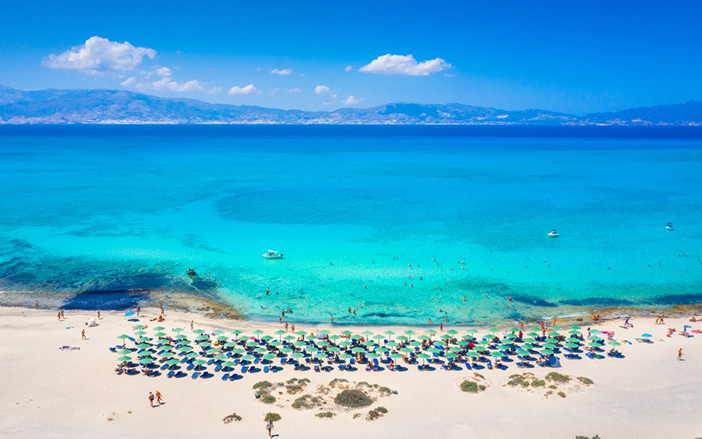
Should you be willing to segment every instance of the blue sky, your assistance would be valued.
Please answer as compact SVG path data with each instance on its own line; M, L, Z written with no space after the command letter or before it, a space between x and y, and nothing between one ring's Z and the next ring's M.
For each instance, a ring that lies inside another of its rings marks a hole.
M27 90L50 88L97 88L124 89L168 97L188 97L213 102L311 110L334 109L346 106L367 107L392 102L445 103L453 102L510 109L538 108L577 114L702 99L702 2L578 1L415 2L411 1L255 1L167 2L162 1L116 2L6 1L0 15L0 84Z

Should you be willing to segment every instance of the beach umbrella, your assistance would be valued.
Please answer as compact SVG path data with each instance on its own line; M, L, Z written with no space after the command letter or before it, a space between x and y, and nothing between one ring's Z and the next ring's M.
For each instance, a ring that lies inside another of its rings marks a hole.
M175 354L172 352L165 352L159 356L163 357L161 358L166 358L166 359L174 357Z
M202 359L199 359L192 362L198 366L198 371L199 371L201 366L207 363L207 361Z
M349 354L344 353L344 354L339 355L339 358L345 361L346 360L353 358L353 356Z
M414 351L413 349L406 347L400 349L401 352L410 353Z
M204 335L200 335L195 338L196 341L204 341L208 340L208 337Z
M135 315L135 312L131 311L124 313L125 318L126 317L129 317Z
M488 350L487 347L480 345L476 346L475 346L474 350L476 351L480 351L480 352Z
M286 333L286 331L282 330L277 330L273 333L276 335L278 335L282 337L282 335Z
M128 349L121 349L116 352L123 355L127 355L132 353L132 350Z
M572 325L568 328L570 329L574 329L572 330L579 329L580 329L580 326L576 325Z
M470 334L475 334L479 332L477 329L471 328L469 329L467 329L466 332Z
M518 332L519 330L519 328L515 327L513 327L508 330L511 332Z
M481 354L475 351L470 351L466 353L467 356L472 357L479 357L480 355Z
M580 333L580 331L576 330L575 330L568 331L569 334L574 335L579 335Z
M445 340L449 340L453 338L450 334L442 334L440 337L440 338Z
M385 345L389 347L393 348L398 346L398 343L394 342L395 341L391 341L385 344Z
M539 352L543 355L551 355L555 353L552 350L548 349L543 349Z
M402 355L397 353L392 353L394 354L390 354L389 357L395 360L402 358Z
M141 330L141 329L145 329L147 327L144 325L141 324L134 326L134 329Z
M495 333L499 331L499 329L497 328L491 328L487 330L490 332Z
M615 341L611 341L607 343L610 345L615 346L619 346L622 344L619 342Z
M184 331L184 329L182 328L175 328L173 329L172 330L172 331L178 333Z
M162 332L158 332L153 335L156 337L163 337L167 336L167 334Z
M395 332L391 330L386 331L384 333L388 335L395 335Z
M491 353L490 351L490 355L494 357L501 357L504 355L500 352L496 351L492 351Z
M465 346L469 344L470 343L466 340L465 340L462 339L457 341L457 344L461 346Z
M369 330L367 330L362 332L363 335L368 336L373 335L373 332Z
M529 353L528 351L523 349L519 349L517 352L517 354L522 356L526 356L530 355L530 351Z
M330 331L325 329L322 329L317 332L318 335L322 335L329 334Z
M440 351L439 349L432 347L425 350L428 352L435 353L439 353Z
M218 353L219 351L218 349L212 348L213 349L208 349L206 352L207 355L213 355Z
M386 338L384 336L380 334L375 334L377 335L374 335L370 338L377 340L382 340Z
M558 331L562 330L562 328L558 326L551 326L550 329L554 331Z
M336 334L332 334L334 335L330 335L328 338L332 340L337 340L341 338L342 337Z
M445 356L447 358L456 358L457 356L457 354L453 352L448 352L450 353L446 353Z
M140 331L137 331L133 334L141 336L147 334L147 332L142 330L138 330Z
M449 329L451 330L445 331L449 334L454 335L458 334L458 331L454 329Z
M513 333L509 333L507 334L506 334L504 338L512 339L517 338L517 335Z
M360 347L355 347L350 350L354 353L364 353L367 351L364 348Z
M118 360L121 361L131 361L132 357L124 355L124 356L119 357Z
M538 326L533 326L529 328L527 328L531 331L539 331L542 329Z
M225 361L223 364L224 367L230 368L236 366L236 362L232 361Z
M652 336L651 334L645 333L640 337L647 338L651 338Z
M255 349L254 348L254 352L264 354L268 352L267 348L259 347Z
M373 352L368 352L364 355L368 358L371 359L375 358L379 358L379 355L377 353Z
M539 335L539 334L534 332L530 332L526 334L527 336L532 337L538 337Z
M588 343L588 346L595 347L599 347L603 346L599 343L595 342L592 342Z
M150 364L154 362L155 361L151 358L149 357L145 357L141 359L140 358L139 363L143 365L148 364Z
M189 346L183 346L177 349L181 352L188 352L193 350L193 348Z
M225 331L220 329L216 329L218 330L213 331L213 334L217 335L221 335L225 333Z
M596 329L592 329L591 328L590 333L595 334L600 334L601 332L600 330Z
M365 338L361 335L357 334L352 334L350 337L350 339L357 340L363 338Z
M268 341L272 340L273 338L273 337L269 335L265 335L261 337L261 340Z
M313 358L320 359L325 359L329 356L323 352L319 351L313 355Z
M348 341L343 341L338 344L343 347L347 347L352 346L352 343Z
M352 333L352 332L348 330L345 330L340 333L343 335L351 335Z
M290 355L294 358L302 358L306 355L303 353L299 352L295 352Z
M238 329L234 329L236 330L232 330L231 333L235 335L238 335L242 333L242 331Z
M522 346L523 349L534 349L534 346L532 344L528 343L524 343Z
M190 342L184 334L180 334L175 337L177 340L181 340L185 342Z
M269 345L274 347L278 347L283 345L282 342L275 340L274 340L270 342Z
M130 336L125 334L122 334L116 337L119 339L126 339L130 338Z
M437 332L436 330L432 329L429 329L425 330L425 333L432 335L436 334Z
M295 333L295 334L300 336L304 336L308 334L306 331L301 330L296 332Z
M264 333L264 331L260 329L256 329L251 332L255 335L259 335Z
M316 343L318 347L325 347L329 345L329 343L325 341L320 341Z
M208 342L203 342L199 344L200 347L205 349L211 347L212 345L212 343Z
M281 347L280 352L287 355L293 352L293 350L289 348L282 348Z
M486 339L481 339L483 340L478 341L478 344L483 345L488 345L492 342L491 341Z
M341 351L340 348L333 346L326 349L330 352L337 353Z
M151 339L152 338L145 337L141 337L136 340L136 341L141 344L142 343L146 343L150 341Z
M186 354L186 358L191 359L197 358L200 356L196 353L194 352L190 352Z
M591 336L590 339L592 340L599 341L597 340L602 340L602 338L597 336Z
M565 346L572 349L575 349L579 347L579 345L575 343L569 343L571 342L567 343L566 344Z
M245 345L250 347L251 346L256 346L259 344L254 340L250 339L246 341Z
M403 332L408 335L412 335L416 334L416 332L410 329L411 330L407 330Z
M241 360L246 361L253 361L255 358L255 356L248 354L241 357Z
M224 342L228 340L228 337L223 335L220 335L216 340L220 342Z
M151 345L143 343L136 346L139 349L148 349L152 346Z
M303 347L307 345L304 341L297 341L293 343L294 346L299 347Z
M401 336L397 336L396 338L401 341L407 341L408 339L408 337L403 335L399 335Z
M198 329L193 330L193 333L199 334L203 334L205 331L202 329L198 328Z
M459 352L463 351L463 348L459 346L451 346L449 349L454 352Z
M228 358L226 355L220 354L214 357L215 360L222 361L227 360Z
M384 353L389 352L389 349L385 347L381 346L382 347L377 347L374 351L374 352L379 353Z
M161 331L167 328L161 326L157 326L157 327L152 328L156 331Z
M430 340L430 337L426 335L420 335L416 338L419 340Z
M268 354L264 354L263 357L264 359L269 361L277 357L276 356L276 355L272 353L266 353Z
M430 355L423 353L421 353L417 355L418 358L422 358L424 365L425 360L432 357Z
M289 335L283 338L287 341L291 341L296 339L296 337L292 335Z

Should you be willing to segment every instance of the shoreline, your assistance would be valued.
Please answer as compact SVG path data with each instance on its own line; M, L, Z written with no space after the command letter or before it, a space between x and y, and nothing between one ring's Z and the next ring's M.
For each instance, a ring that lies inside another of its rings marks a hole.
M133 334L135 324L118 311L103 311L96 327L87 327L84 323L96 312L66 310L66 319L58 322L54 311L0 306L0 335L5 341L0 352L0 386L5 390L0 409L8 415L0 419L0 436L13 438L38 437L89 437L182 438L198 435L206 437L218 436L265 437L263 415L268 412L279 413L283 419L275 424L275 432L287 438L383 438L389 430L401 437L464 437L467 430L487 439L507 437L569 437L599 434L601 438L634 437L646 439L662 437L691 438L699 434L696 415L702 407L700 365L702 361L702 333L690 338L665 336L668 326L681 330L688 318L666 318L666 325L655 325L652 318L632 318L633 329L621 329L621 320L604 321L597 329L616 332L616 339L625 343L618 348L627 358L562 360L562 367L522 369L510 362L508 370L480 370L486 390L475 395L460 391L461 382L476 376L469 370L419 372L413 365L403 372L388 371L295 371L289 366L277 372L245 373L240 380L222 383L217 372L211 379L152 377L142 375L117 375L114 370L119 354L107 349L119 342L118 334ZM321 409L293 409L290 404L302 394L313 394L337 378L354 383L367 382L392 389L398 393L377 398L372 407L384 406L389 412L374 421L353 418L358 412L365 416L369 409L332 409L337 415L327 420L315 416ZM175 327L187 328L182 332L190 339L199 333L190 329L190 323L208 333L238 329L249 335L256 329L273 336L281 324L206 317L198 313L167 310L163 324L150 321L160 313L159 308L143 307L138 324L146 324L149 336L161 324L169 335ZM550 372L594 380L593 386L574 385L563 389L565 396L544 396L544 391L507 386L512 374L532 373L541 380ZM305 392L292 395L274 393L278 400L270 406L256 399L252 387L260 381L283 382L294 378L311 380ZM297 330L342 332L328 324L296 324ZM157 389L164 395L165 403L152 410L146 396ZM634 339L645 332L652 334L653 343L637 343ZM244 419L224 425L221 419L235 412ZM385 331L383 327L358 325L357 330ZM684 348L684 361L675 361L678 348ZM76 350L56 349L65 345L81 348ZM702 322L692 324L694 330L702 330ZM81 340L81 330L85 329L87 340Z
M220 318L226 320L243 320L265 324L280 324L275 318L250 318L234 307L219 299L216 295L208 294L209 297L196 296L191 292L186 292L159 290L132 290L134 291L60 293L33 291L12 292L0 291L0 307L13 307L33 309L35 300L40 300L40 309L52 310L65 309L80 311L125 311L133 310L137 307L162 307L188 313L193 313L210 318ZM655 317L662 314L668 317L677 318L689 317L693 315L702 315L702 303L691 304L653 305L637 307L624 306L618 307L589 308L566 315L545 316L540 319L523 319L524 324L537 324L543 321L551 321L555 318L560 325L586 325L593 324L593 316L598 313L603 321L613 320L626 317L637 318ZM441 322L446 326L459 327L513 326L520 321L503 318L498 321L485 324L479 323L462 323L437 321L433 323L406 323L344 322L334 321L333 327L353 327L357 326L378 327L438 327ZM88 300L81 302L90 305L85 307L65 306L65 301L79 296L89 296ZM109 298L115 295L134 295L116 306L107 306ZM329 325L329 321L316 321L296 320L294 318L282 320L292 323L308 325Z

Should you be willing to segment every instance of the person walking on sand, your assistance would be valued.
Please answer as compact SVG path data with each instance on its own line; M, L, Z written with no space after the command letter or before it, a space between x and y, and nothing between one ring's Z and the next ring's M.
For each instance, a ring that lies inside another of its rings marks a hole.
M154 394L151 392L149 392L149 396L148 397L150 404L151 408L154 408L154 403L153 405L154 399Z
M161 405L163 403L162 398L162 393L161 395L160 391L156 390L155 393L156 399L159 405Z
M82 338L82 340L86 340L85 329L83 329L81 334Z
M191 331L194 330L194 322L192 319L191 322L190 327L191 325Z
M60 310L57 314L59 322L60 320L61 322L61 314Z
M101 319L101 315L99 310L98 309L97 314L98 319Z
M680 348L678 352L678 356L677 357L678 361L682 361L682 354L683 356L682 348Z
M136 312L137 317L141 316L140 315L140 307L138 306L137 305Z
M274 428L274 425L272 420L270 418L266 426L266 427L268 434L269 437L272 437L272 432Z
M35 309L39 309L38 300L35 300Z

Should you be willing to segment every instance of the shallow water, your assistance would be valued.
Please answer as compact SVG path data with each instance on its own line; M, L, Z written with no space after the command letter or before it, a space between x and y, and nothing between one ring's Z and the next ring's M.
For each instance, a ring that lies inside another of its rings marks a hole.
M0 290L37 290L57 292L169 289L216 296L253 318L276 319L281 309L293 308L292 321L328 321L333 313L336 323L423 323L447 319L452 323L481 323L584 311L603 306L650 306L702 302L702 133L695 131L681 139L675 130L612 131L567 131L543 128L529 132L431 127L121 127L0 127L0 194L4 201L0 217ZM285 260L265 261L260 255L269 248L283 252ZM184 274L188 267L200 273L193 281ZM550 228L558 228L561 238L548 239ZM664 230L668 221L675 223L675 232Z

